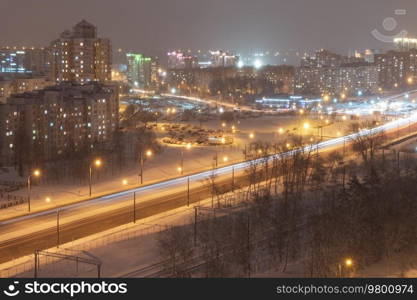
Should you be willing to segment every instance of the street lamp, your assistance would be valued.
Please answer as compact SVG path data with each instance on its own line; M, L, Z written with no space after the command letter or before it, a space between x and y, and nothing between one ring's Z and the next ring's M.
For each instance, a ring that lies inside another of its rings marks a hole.
M181 175L183 175L184 163L184 150L182 146L181 148L181 160L180 171ZM188 150L190 150L192 147L191 143L189 143L184 147Z
M36 177L40 177L41 173L42 172L38 169L36 169L29 175L27 179L28 191L28 212L32 211L31 210L31 182L32 176Z
M344 260L343 264L341 263L340 262L338 266L339 268L339 276L342 277L343 273L343 267L347 268L351 268L353 265L353 260L350 258L348 258Z
M92 174L93 166L95 166L97 168L101 167L102 163L103 162L99 159L97 159L91 163L89 167L89 195L91 198L92 194Z
M141 186L143 183L143 179L144 163L144 156L143 149L141 149L140 154L140 180ZM145 153L146 157L151 157L153 154L154 153L150 150L147 150Z

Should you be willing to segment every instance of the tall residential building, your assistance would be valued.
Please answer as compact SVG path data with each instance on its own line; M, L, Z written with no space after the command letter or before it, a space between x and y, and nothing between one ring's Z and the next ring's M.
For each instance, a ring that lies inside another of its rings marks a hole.
M211 66L214 67L231 67L236 66L237 63L239 59L237 56L221 50L217 50L219 51L210 51L211 59Z
M48 56L49 52L47 48L23 47L5 47L0 49L0 73L23 74L46 75L49 71L49 65Z
M415 38L399 37L401 38L396 38L394 39L394 43L396 47L397 50L403 52L403 51L406 52L412 49L417 49L417 39Z
M168 53L168 65L169 69L182 69L197 68L198 66L198 58L195 56L186 54L181 51L173 51Z
M59 38L51 43L51 80L57 83L69 81L83 84L94 81L99 82L105 82L111 80L112 53L110 40L105 38L97 38L97 28L93 25L83 20L75 25L73 29L64 31Z
M378 68L379 74L379 80L382 87L388 89L399 87L405 87L411 83L415 83L417 79L417 49L411 49L408 51L390 51L384 54L376 55L375 62Z
M117 86L113 86L94 83L82 85L76 85L69 83L65 83L34 92L29 92L16 95L9 98L6 103L0 105L0 163L4 166L8 166L23 160L27 163L33 159L41 158L45 160L54 159L71 152L80 151L113 142L113 134L118 126L119 91Z
M22 49L16 49L7 47L5 48L0 49L0 73L27 73L28 71L26 68L24 61L25 59L25 51Z
M378 69L375 65L364 63L357 63L353 64L348 64L335 67L304 67L296 68L294 83L295 88L294 90L296 94L310 95L314 96L331 95L336 97L351 96L368 93L373 94L377 92L379 87L379 82Z
M132 86L143 89L150 87L152 82L152 68L153 64L152 62L152 58L148 57L138 53L127 53L126 55L128 64L127 65L127 75L128 81Z
M8 74L0 76L0 103L5 103L7 99L14 94L16 94L33 91L35 90L39 90L43 89L48 86L53 85L53 83L47 80L46 76L33 76L29 74Z

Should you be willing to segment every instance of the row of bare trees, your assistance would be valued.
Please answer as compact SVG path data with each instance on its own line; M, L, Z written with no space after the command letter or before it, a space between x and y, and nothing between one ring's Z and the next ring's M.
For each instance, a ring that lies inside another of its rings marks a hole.
M417 244L417 231L414 225L417 212L417 203L414 199L417 191L417 160L411 156L381 149L385 139L384 133L372 132L368 135L357 135L351 142L350 158L336 152L318 155L314 147L301 147L293 137L291 142L297 150L288 151L288 146L257 143L246 149L246 155L251 161L246 172L247 180L244 187L247 196L244 208L232 209L226 213L201 219L198 223L196 238L197 243L193 244L193 229L186 226L171 230L182 231L182 238L172 238L172 232L168 231L160 236L161 258L171 261L182 257L181 265L172 276L191 276L188 259L195 256L201 264L198 272L193 268L195 276L218 277L246 277L269 271L287 272L289 266L298 265L298 275L316 277L353 276L355 271L379 261L407 254ZM169 248L166 243L172 243L183 249L167 256L163 249ZM355 263L349 270L341 269L341 265L346 258L351 258ZM217 197L221 190L215 190L216 182L212 181L211 195ZM219 201L214 209L224 211Z

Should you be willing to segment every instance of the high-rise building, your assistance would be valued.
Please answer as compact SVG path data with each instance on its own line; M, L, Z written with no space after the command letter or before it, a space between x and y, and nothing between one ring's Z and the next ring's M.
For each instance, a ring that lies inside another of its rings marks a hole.
M112 54L110 40L97 37L97 28L93 25L83 20L75 25L72 31L68 30L64 31L59 38L51 43L51 80L57 83L69 81L83 84L94 81L99 82L111 81L111 69L112 61L111 56Z
M0 49L0 73L10 73L17 74L28 73L36 75L47 75L49 68L48 53L48 49L44 48L26 47L5 47Z
M417 39L415 38L399 37L401 38L396 38L394 39L394 43L396 47L397 50L403 52L403 51L406 52L412 49L417 49Z
M168 65L169 69L182 69L197 68L198 66L198 59L196 56L184 54L183 52L179 51L173 51L168 53Z
M408 51L390 51L384 54L379 54L375 56L375 62L378 68L379 74L379 80L382 87L388 89L399 87L403 87L416 82L417 76L417 49L411 49Z
M152 78L153 62L152 58L148 57L138 53L126 53L127 61L127 75L128 81L132 86L143 89L151 87L152 82Z
M53 84L52 82L48 81L46 77L42 76L33 76L29 74L9 74L7 75L0 76L0 103L4 103L7 99L14 94L16 94L38 90L44 89L44 88Z
M119 96L118 87L94 83L82 85L74 85L70 83L66 83L43 89L39 91L23 93L10 97L5 104L0 104L0 154L0 164L8 166L20 159L25 159L29 161L33 158L53 159L63 155L68 151L79 151L110 143L118 126Z
M237 63L239 59L237 56L221 50L217 50L219 51L210 51L211 59L211 67L229 67L236 66Z
M368 93L372 94L378 92L379 84L378 69L375 65L364 63L355 63L353 64L347 64L336 67L304 67L296 68L294 81L295 91L296 94L310 95L314 96L331 95L338 98L340 97L355 96L359 94L363 94Z
M25 51L22 49L12 49L8 47L0 49L0 73L27 73L28 71L24 63L25 57Z

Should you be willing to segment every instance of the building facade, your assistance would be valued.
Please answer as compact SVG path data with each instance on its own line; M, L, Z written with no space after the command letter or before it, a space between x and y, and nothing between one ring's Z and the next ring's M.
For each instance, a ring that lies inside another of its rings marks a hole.
M38 90L43 89L48 86L53 85L53 83L47 80L46 76L34 76L23 74L10 74L6 75L0 76L0 103L5 103L7 99L14 94L16 94Z
M151 87L152 83L153 66L153 62L152 58L143 55L138 53L126 53L127 61L127 78L130 85L137 88L144 89Z
M48 58L49 56L49 48L21 47L4 47L0 49L0 73L7 74L29 74L39 76L44 76L48 74L50 65Z
M378 92L379 86L379 75L377 66L371 64L362 63L358 64L348 64L337 67L300 67L295 69L294 92L297 94L317 96L329 95L338 98L344 98L348 96L355 96L359 94L373 94Z
M106 82L111 80L111 72L112 58L111 44L109 39L101 38L97 38L97 28L84 20L74 26L72 30L67 30L62 33L59 39L52 42L50 47L51 59L51 70L50 74L51 80L57 83L66 82L73 82L81 84L85 84L91 82Z
M10 97L6 103L0 104L0 141L1 165L10 166L20 159L42 158L46 160L53 159L61 156L68 151L72 152L103 145L112 141L114 132L118 127L119 94L117 86L113 86L94 83L79 85L67 83L46 88L40 91L24 93Z
M417 77L417 49L412 49L408 51L390 51L384 54L379 54L375 56L375 62L378 68L379 75L379 79L381 86L386 89L399 88L405 87L411 84L415 84Z

